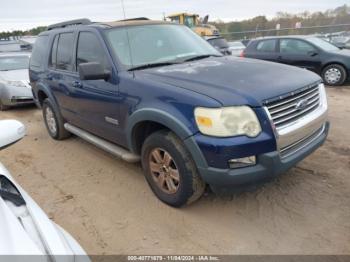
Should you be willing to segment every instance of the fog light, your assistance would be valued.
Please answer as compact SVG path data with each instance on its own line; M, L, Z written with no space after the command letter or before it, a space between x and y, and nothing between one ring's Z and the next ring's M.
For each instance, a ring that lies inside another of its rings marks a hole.
M252 156L248 157L236 159L233 159L229 160L229 165L231 169L238 168L240 168L252 166L256 165L256 156Z

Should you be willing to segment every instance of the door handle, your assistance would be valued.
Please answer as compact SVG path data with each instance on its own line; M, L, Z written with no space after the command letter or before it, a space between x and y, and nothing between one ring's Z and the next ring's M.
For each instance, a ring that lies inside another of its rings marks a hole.
M73 87L78 88L82 88L82 83L79 81L73 81L72 85L73 83Z

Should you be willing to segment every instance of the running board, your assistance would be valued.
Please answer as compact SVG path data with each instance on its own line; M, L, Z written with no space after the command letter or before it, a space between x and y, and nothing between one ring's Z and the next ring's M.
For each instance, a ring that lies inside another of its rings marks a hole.
M65 122L64 126L66 130L72 133L86 141L102 149L127 162L131 163L135 163L140 161L140 156L136 155L125 149L109 142L94 135L70 124L66 123Z

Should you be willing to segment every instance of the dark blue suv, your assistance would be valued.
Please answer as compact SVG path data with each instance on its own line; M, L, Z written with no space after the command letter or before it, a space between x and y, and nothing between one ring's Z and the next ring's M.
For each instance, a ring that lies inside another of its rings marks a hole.
M329 127L327 120L327 100L324 86L319 76L298 68L261 61L224 56L185 26L165 22L142 19L129 20L107 23L92 23L87 18L53 25L38 37L30 62L30 79L36 104L43 109L44 122L51 137L58 140L65 139L72 133L129 162L141 161L147 181L159 199L172 206L179 206L198 200L208 184L216 192L271 179L286 171L319 147L325 141Z

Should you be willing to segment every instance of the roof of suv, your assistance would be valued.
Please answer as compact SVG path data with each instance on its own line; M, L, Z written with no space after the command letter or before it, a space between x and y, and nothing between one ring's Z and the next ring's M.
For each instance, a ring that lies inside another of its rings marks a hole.
M146 18L140 17L142 18L136 18L123 20L107 22L92 22L88 19L80 19L68 21L48 26L48 31L53 31L51 30L70 28L74 26L84 26L101 27L111 28L118 27L133 26L144 25L165 24L174 24L173 22L163 21L154 20L150 20Z
M175 23L165 21L151 20L128 20L124 21L114 21L110 22L96 23L102 25L106 25L110 27L118 27L129 26L141 25L145 25L164 24L173 24Z

